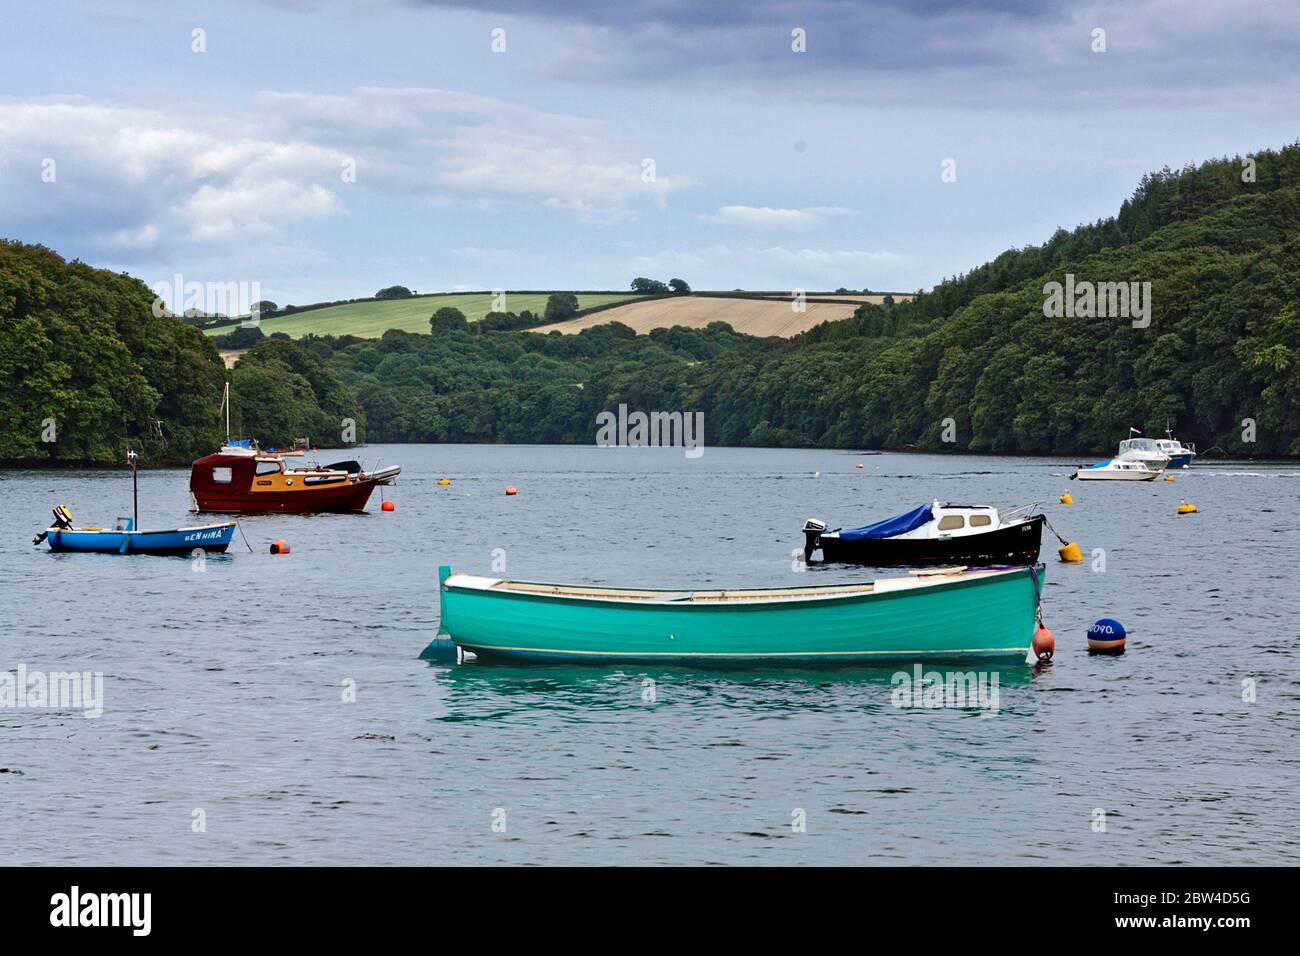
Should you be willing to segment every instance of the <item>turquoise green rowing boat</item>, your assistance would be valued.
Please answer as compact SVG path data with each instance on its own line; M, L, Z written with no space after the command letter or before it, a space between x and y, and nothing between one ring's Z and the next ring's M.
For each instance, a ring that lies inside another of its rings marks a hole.
M447 565L440 568L441 625L438 635L421 656L427 659L457 659L457 647L479 657L535 660L685 663L836 663L929 658L1028 660L1044 571L1037 567L944 570L859 584L757 589L677 591L560 585L510 581L451 572Z

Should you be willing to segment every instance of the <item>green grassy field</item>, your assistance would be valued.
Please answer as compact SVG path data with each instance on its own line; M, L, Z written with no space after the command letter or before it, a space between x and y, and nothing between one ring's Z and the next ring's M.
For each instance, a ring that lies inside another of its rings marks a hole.
M480 319L491 310L493 296L489 293L463 293L403 299L362 302L333 306L292 315L265 319L260 325L265 335L283 332L295 338L311 333L379 338L389 328L427 334L431 315L441 307L452 306L461 310L471 322ZM517 314L529 309L540 317L545 309L548 293L512 293L506 292L506 310ZM623 294L577 294L581 309L637 298L635 293ZM210 336L233 331L235 326L206 330Z

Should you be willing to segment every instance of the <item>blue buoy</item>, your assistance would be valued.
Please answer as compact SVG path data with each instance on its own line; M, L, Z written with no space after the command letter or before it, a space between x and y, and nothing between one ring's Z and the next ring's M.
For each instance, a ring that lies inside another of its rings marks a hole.
M1106 654L1123 654L1125 649L1126 630L1120 622L1112 618L1101 618L1088 628L1087 634L1089 653Z

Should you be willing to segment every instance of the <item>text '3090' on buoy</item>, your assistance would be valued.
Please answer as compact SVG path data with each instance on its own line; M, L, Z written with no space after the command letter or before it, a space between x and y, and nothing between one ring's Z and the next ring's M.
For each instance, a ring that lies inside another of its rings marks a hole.
M1126 642L1126 630L1120 622L1111 618L1102 618L1089 627L1087 634L1089 652L1095 654L1105 654L1116 655L1124 653Z

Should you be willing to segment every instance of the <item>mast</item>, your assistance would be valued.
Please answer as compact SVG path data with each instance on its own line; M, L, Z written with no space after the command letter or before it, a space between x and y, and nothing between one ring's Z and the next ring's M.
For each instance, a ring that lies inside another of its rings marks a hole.
M135 451L128 451L127 459L132 469L133 475L133 519L132 530L139 530L138 511L138 480L137 455Z
M229 389L229 382L224 382L222 405L225 415L225 432L227 441L229 440L230 432L230 412Z

